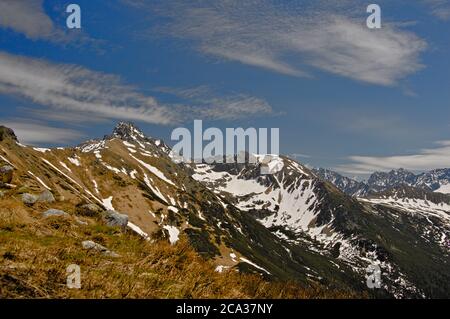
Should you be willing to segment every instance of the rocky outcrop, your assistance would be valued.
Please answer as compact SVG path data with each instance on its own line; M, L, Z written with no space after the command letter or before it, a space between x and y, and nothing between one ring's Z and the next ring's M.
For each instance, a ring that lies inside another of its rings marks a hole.
M112 210L108 210L103 213L103 218L108 226L115 227L117 226L122 228L122 230L125 230L127 226L128 222L128 216L124 214L122 214Z
M105 247L92 241L88 240L89 241L83 241L82 243L82 247L87 250L98 252L106 256L111 257L119 257L121 256L114 252L109 250Z
M11 140L17 141L17 138L13 130L4 126L0 126L0 142L8 138L13 139Z

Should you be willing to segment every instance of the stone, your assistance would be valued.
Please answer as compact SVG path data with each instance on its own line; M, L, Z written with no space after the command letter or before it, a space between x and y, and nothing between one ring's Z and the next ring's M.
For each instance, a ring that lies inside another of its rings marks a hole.
M12 182L14 169L13 167L9 165L5 165L5 166L0 167L0 182L8 184Z
M52 203L55 202L55 199L53 195L49 190L44 190L38 197L38 202Z
M50 209L45 212L42 213L43 217L46 218L55 216L57 217L61 217L63 216L68 217L69 215L69 214L61 210L54 209Z
M33 205L37 202L38 198L38 196L31 194L27 193L23 193L25 194L22 194L22 202L26 205L32 206Z
M119 213L113 210L106 210L108 211L104 212L103 218L108 226L109 226L113 227L118 226L122 228L122 230L125 230L128 224L128 216L124 214Z
M41 193L42 194L36 195L28 193L23 193L22 196L22 202L27 205L31 206L35 204L37 202L47 203L51 203L55 202L55 199L53 195L49 190L46 190Z
M88 240L89 241L83 241L82 243L82 247L87 250L90 250L102 253L103 254L106 256L113 257L121 257L118 254L109 250L105 247L92 241Z

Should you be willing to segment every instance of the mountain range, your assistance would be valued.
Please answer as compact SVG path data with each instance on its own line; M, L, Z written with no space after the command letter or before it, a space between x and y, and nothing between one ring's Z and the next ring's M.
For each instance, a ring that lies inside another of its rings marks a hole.
M371 193L375 193L384 191L401 186L408 186L430 191L450 194L450 168L435 169L418 174L411 172L402 168L385 172L375 172L371 174L367 181L363 182L355 180L328 169L318 168L313 171L322 178L329 181L346 193L352 196L366 196Z
M401 169L387 173L374 173L367 182L359 182L325 169L311 169L285 156L277 156L272 159L281 169L273 174L261 174L262 163L180 163L173 158L170 147L161 140L147 136L132 123L119 122L111 134L101 139L90 140L75 147L49 149L26 146L18 141L13 131L5 127L0 127L0 167L10 167L14 176L2 180L0 201L6 198L22 201L23 205L30 205L29 198L46 191L50 192L56 203L66 206L69 214L76 214L80 206L94 205L107 212L110 219L126 216L125 226L146 241L165 240L175 245L184 237L200 256L214 263L218 272L236 271L257 274L270 281L292 281L306 287L315 285L343 291L354 291L371 297L422 298L450 298L450 194L450 169L436 170L417 175ZM367 268L372 264L381 268L381 287L373 290L367 286Z

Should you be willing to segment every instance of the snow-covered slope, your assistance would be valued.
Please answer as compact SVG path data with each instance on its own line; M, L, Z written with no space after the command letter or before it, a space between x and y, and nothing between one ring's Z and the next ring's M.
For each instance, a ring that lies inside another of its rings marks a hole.
M368 265L375 264L381 265L385 272L386 289L398 297L405 296L409 294L422 296L427 294L416 285L414 275L403 270L404 264L392 257L399 253L385 242L384 236L394 242L403 245L402 241L411 241L397 231L398 227L395 223L387 225L385 220L408 220L403 227L420 237L421 245L431 244L438 248L437 254L442 254L448 258L446 246L449 228L448 222L449 204L440 202L442 195L436 194L433 199L438 202L428 201L424 198L411 199L396 197L377 198L373 196L356 200L343 194L337 189L325 181L321 175L288 158L281 157L284 162L283 170L271 175L261 175L259 165L225 164L195 165L193 177L204 184L222 198L227 200L240 209L247 212L278 237L302 249L315 252L351 268L354 272L363 274ZM398 190L397 195L412 195ZM407 171L397 175L408 175ZM367 195L366 191L357 193Z
M308 232L317 236L325 225L319 225L317 216L320 212L320 205L321 199L317 189L318 181L314 174L305 167L296 162L282 156L279 161L283 161L282 169L274 174L264 175L259 174L261 169L260 165L230 165L224 164L212 165L202 164L196 165L193 178L203 183L225 198L229 198L241 210L258 213L258 219L265 227L281 226L293 232L302 233Z

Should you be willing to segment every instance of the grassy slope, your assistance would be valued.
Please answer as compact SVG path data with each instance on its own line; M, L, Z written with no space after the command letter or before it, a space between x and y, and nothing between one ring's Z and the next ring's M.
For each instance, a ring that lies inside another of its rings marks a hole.
M223 273L215 273L213 264L199 256L184 239L172 246L164 241L147 242L132 233L123 233L117 229L105 226L96 218L79 217L89 225L78 224L69 204L62 203L54 204L51 208L61 208L71 213L70 217L58 217L43 219L39 213L50 207L42 205L32 209L25 207L16 198L7 196L0 200L0 298L347 298L355 295L330 291L322 287L303 288L292 283L279 283L266 281L258 275L239 274L234 269ZM78 290L66 288L66 267L71 264L78 264L81 268L82 289ZM81 245L82 240L92 240L103 245L119 254L119 258L106 257L100 254L84 250Z

